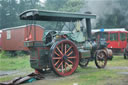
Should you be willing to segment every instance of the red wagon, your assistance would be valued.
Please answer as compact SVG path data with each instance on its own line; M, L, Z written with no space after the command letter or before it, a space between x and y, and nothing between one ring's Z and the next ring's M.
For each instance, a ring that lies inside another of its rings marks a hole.
M124 48L126 48L128 40L128 30L127 32L124 28L116 29L112 28L114 29L104 29L104 33L103 31L102 36L106 39L107 43L110 43L108 44L110 45L106 46L114 51L119 51L123 52ZM97 37L98 40L101 36L101 34L102 33L98 32L98 30L93 30L93 31L95 34L93 35Z
M41 26L37 25L23 25L25 26L20 26L16 27L6 28L1 31L3 31L2 34L1 38L2 42L2 46L1 44L2 50L9 51L26 51L29 50L25 47L24 46L24 41L25 41L29 40L34 41L34 37L35 37L36 37L36 41L38 41L42 40L43 32L44 30ZM34 36L34 32L36 35ZM35 29L36 31L36 32L34 31ZM29 30L29 34L28 32Z
M2 41L1 39L2 35L2 30L0 30L0 49L1 51Z

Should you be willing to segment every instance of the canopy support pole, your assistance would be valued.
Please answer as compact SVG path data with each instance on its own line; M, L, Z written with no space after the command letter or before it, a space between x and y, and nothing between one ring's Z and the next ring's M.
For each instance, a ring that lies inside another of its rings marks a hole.
M86 22L87 34L89 40L93 39L92 38L91 33L91 19L90 18L86 18Z

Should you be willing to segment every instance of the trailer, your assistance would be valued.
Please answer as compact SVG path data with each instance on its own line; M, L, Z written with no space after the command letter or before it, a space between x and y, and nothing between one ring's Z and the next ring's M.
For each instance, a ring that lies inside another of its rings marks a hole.
M28 25L18 26L16 27L6 28L2 30L1 43L2 43L1 45L1 49L5 51L28 51L28 47L27 49L24 45L24 41L30 40L33 41L34 39L34 30L36 30L36 41L38 41L42 40L42 39L44 28L38 25L34 25L30 24ZM29 34L28 32L29 30Z
M97 39L97 40L101 39L99 38L103 36L105 39L108 44L109 42L109 45L107 47L113 50L113 52L123 52L127 45L128 41L128 31L125 30L125 28L113 28L109 29L104 29L104 32L102 32L102 36L100 30L101 29L93 30L93 34Z
M1 51L2 43L2 38L1 40L2 34L2 30L0 30L0 49Z

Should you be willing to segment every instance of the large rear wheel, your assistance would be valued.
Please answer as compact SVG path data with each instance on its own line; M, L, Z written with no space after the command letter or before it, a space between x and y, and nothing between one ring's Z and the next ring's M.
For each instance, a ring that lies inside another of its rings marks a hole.
M77 69L79 62L79 54L77 48L74 43L69 40L62 40L60 41L59 41L54 44L53 45L51 48L51 63L53 70L57 75L62 76L66 76L70 75Z
M98 68L104 68L106 66L107 62L107 56L104 51L101 50L97 52L95 58L95 63Z

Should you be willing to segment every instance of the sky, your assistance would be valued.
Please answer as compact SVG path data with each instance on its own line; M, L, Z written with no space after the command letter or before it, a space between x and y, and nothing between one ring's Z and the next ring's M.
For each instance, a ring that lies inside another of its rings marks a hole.
M43 3L47 0L39 0Z

